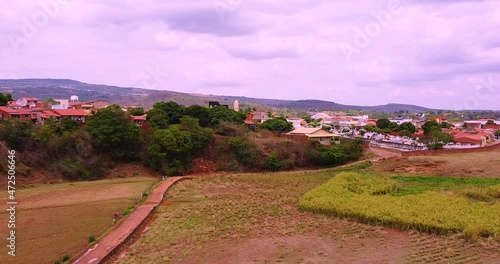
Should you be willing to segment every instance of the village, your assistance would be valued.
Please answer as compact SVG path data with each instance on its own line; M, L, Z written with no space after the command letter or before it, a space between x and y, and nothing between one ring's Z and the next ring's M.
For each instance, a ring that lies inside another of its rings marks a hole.
M255 129L265 122L274 118L283 118L294 127L289 131L276 131L282 136L297 140L315 140L324 145L340 144L341 139L359 139L372 146L403 151L426 150L439 143L443 149L462 149L481 148L500 143L500 121L488 119L472 120L465 120L458 122L449 122L446 116L435 116L417 113L418 118L407 118L403 117L374 119L368 115L352 116L340 111L324 112L310 112L308 116L298 117L283 117L271 112L255 111L249 111L243 123L251 129ZM104 100L81 102L76 94L67 99L51 99L44 101L30 97L23 97L8 102L7 106L0 106L0 118L5 119L18 119L22 121L29 121L42 126L50 118L57 120L68 118L84 124L87 118L100 109L110 106L111 102ZM426 124L437 126L441 133L448 135L448 140L443 140L438 137L433 140L421 140L429 136L425 129ZM143 115L130 115L131 120L140 127L147 125L147 112ZM215 101L209 101L205 107L223 107L230 108L236 111L241 111L238 100L234 102L232 108ZM138 107L130 106L120 106L124 112Z

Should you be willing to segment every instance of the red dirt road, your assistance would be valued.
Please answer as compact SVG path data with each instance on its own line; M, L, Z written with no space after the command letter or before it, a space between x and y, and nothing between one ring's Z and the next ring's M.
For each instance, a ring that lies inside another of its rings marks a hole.
M182 179L186 179L190 177L169 177L166 181L162 182L149 196L145 203L134 210L131 215L126 218L120 225L85 253L72 263L75 264L95 264L104 262L123 245L146 219L150 216L153 211L162 201L165 193L174 183Z

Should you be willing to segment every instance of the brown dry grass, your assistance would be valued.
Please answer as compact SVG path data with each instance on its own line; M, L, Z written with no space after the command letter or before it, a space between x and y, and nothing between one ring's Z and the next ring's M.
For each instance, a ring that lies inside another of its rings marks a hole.
M390 158L382 162L375 164L374 169L386 172L420 175L452 176L467 177L500 178L500 148L489 152L484 152L461 154L447 154L438 156L418 157L411 157L407 158L397 157Z
M88 237L92 235L97 238L107 232L113 226L113 213L122 212L134 205L135 199L139 200L140 194L157 181L152 177L137 177L126 179L111 179L92 182L82 182L47 185L40 187L20 190L16 192L18 203L16 215L17 250L15 259L5 254L0 254L0 263L52 263L66 254L74 256L82 251L87 245ZM3 191L0 195L0 203L5 204L7 193ZM5 220L8 216L6 211L0 211L0 218ZM0 228L1 234L6 234L7 226L2 224Z

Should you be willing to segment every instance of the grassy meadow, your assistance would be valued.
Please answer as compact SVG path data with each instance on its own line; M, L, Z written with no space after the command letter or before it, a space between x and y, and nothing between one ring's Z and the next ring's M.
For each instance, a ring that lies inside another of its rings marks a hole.
M66 254L74 258L87 247L90 235L98 238L107 233L114 224L113 217L115 212L122 213L132 207L139 200L140 195L156 183L156 179L151 177L136 177L112 179L89 182L81 182L46 185L40 187L23 189L16 192L18 204L16 214L16 228L17 240L16 257L12 258L5 253L0 255L0 263L50 263L63 258ZM0 211L0 219L8 219L7 211ZM0 199L4 203L6 199L6 192L1 192ZM6 225L0 227L3 235L6 231Z
M300 206L302 210L349 218L368 224L379 224L404 230L414 229L423 232L435 234L443 234L461 232L467 238L492 237L498 240L500 236L500 179L482 178L462 178L419 176L390 176L371 170L361 170L356 172L345 172L341 173L326 183L310 191L300 199Z

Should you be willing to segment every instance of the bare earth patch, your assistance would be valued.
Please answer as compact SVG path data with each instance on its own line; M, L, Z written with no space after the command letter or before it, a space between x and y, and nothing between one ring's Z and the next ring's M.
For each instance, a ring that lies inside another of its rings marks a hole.
M133 206L135 199L139 199L140 195L156 182L155 178L147 177L138 177L129 179L112 179L90 182L67 183L48 185L20 190L16 192L19 203L17 207L16 216L17 247L16 257L12 258L5 253L0 255L0 263L53 263L65 254L74 257L87 247L89 235L98 238L106 233L114 224L113 217L116 212L121 215L123 211ZM6 191L0 194L0 202L6 204ZM7 234L7 225L0 225L0 234ZM7 211L0 211L0 219L8 219Z

